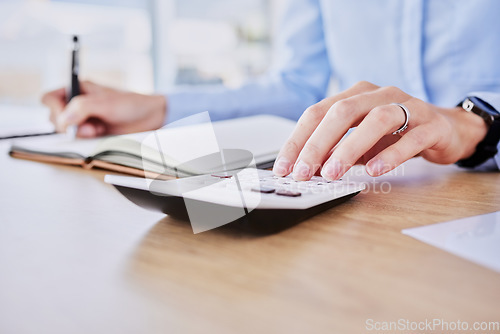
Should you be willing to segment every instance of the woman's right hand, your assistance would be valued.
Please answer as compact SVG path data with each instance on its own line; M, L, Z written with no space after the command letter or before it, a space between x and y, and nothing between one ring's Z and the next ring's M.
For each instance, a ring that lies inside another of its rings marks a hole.
M77 137L88 138L114 134L122 134L152 130L160 128L164 123L166 115L166 97L161 95L146 95L116 90L87 81L80 82L81 95L72 98L70 102L66 103L66 88L61 88L44 94L41 102L50 108L50 119L58 132L65 132L68 126L78 125Z

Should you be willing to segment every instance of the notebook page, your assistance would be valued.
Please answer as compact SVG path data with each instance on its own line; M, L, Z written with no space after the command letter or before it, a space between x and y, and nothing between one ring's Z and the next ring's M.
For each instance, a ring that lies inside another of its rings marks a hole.
M12 147L12 151L20 151L66 157L73 157L85 158L92 155L95 148L102 139L76 139L76 140L65 134L58 134L49 136L29 138L18 139L13 142Z
M274 159L278 155L279 151L290 135L297 124L293 121L279 117L268 115L259 115L246 118L242 121L237 119L221 122L214 123L214 128L218 143L221 149L243 149L252 153L257 164Z

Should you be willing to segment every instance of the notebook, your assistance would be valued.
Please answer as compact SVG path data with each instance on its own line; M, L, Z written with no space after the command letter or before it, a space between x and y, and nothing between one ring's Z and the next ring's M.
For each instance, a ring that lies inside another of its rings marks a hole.
M209 113L200 113L168 125L160 130L94 139L72 139L64 134L13 141L9 154L13 157L24 159L78 166L89 169L97 168L140 176L167 178L205 174L210 171L244 168L248 165L248 154L243 154L244 158L223 161L225 166L219 166L216 161L211 162L202 169L195 168L187 162L219 152L249 152L257 168L265 168L271 166L280 149L295 127L295 122L284 118L268 115L261 115L214 122L210 122Z

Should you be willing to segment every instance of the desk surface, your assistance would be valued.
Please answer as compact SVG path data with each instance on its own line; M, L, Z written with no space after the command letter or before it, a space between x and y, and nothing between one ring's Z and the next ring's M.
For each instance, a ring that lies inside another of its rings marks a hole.
M136 207L103 182L104 172L18 160L7 157L8 142L0 142L0 149L0 294L0 333L244 333L268 332L299 333L363 333L368 319L376 321L418 321L437 318L447 321L500 321L500 274L417 241L400 233L402 229L500 210L500 173L467 173L453 166L436 166L419 159L408 162L397 174L380 178L369 185L370 191L279 234L261 237L215 230L195 235L188 224ZM365 175L352 175L352 179L374 181Z

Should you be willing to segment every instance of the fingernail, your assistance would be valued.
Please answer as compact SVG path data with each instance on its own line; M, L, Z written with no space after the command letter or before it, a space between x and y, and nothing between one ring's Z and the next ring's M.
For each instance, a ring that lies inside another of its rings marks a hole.
M369 175L372 176L377 176L381 175L385 172L386 166L384 162L380 159L375 159L377 160L372 160L367 164L366 169Z
M288 175L291 163L290 162L286 157L279 157L277 161L275 163L273 167L273 171L276 175L283 176Z
M331 158L323 167L321 171L321 176L328 180L335 180L339 178L342 170L342 165L339 160L335 159L336 158Z
M298 162L294 168L293 174L293 178L297 180L307 180L311 178L311 170L310 166L301 160L301 161Z

